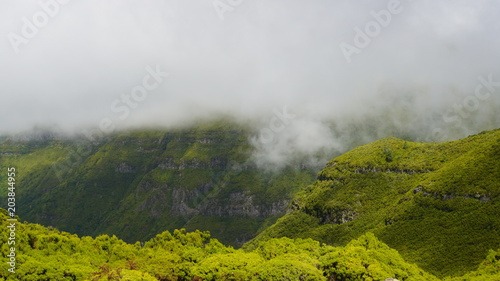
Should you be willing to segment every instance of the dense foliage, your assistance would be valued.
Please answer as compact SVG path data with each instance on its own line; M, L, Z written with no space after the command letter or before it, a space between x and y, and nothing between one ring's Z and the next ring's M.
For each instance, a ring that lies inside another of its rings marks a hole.
M9 265L5 261L0 265L0 280L281 280L382 280L393 277L403 280L438 280L414 265L405 262L397 252L381 242L371 233L362 236L343 247L332 247L310 239L301 239L279 238L259 243L255 250L247 252L226 246L211 238L208 232L187 232L183 229L172 232L165 231L145 243L128 244L114 236L100 235L95 238L81 237L35 224L18 223L16 231L16 269L14 274L8 271ZM8 252L7 238L9 234L6 211L2 209L0 214L1 228L0 236L2 257L4 261Z
M475 269L486 257L489 250L500 248L500 158L500 129L468 137L462 140L443 143L415 143L393 138L387 138L357 148L334 159L319 173L317 181L300 192L291 204L291 211L245 246L250 249L255 248L257 243L275 237L310 238L332 245L345 245L353 239L369 231L375 233L382 241L398 251L405 258L438 276L459 275Z
M10 266L5 262L0 263L0 280L195 280L279 280L382 281L388 278L395 278L402 281L439 281L436 277L425 272L416 265L406 262L396 250L390 248L371 233L366 233L342 247L334 247L309 239L276 238L260 242L252 252L225 246L215 239L211 238L208 232L187 232L183 229L170 232L166 231L144 243L128 244L114 236L101 235L94 238L78 236L36 224L18 223L16 231L16 269L14 274L8 271ZM459 277L446 279L446 281L460 281L499 280L500 274L500 252L491 251L478 270ZM0 236L2 259L6 261L6 255L9 251L6 241L9 234L7 227L7 212L2 209L0 213L1 228Z

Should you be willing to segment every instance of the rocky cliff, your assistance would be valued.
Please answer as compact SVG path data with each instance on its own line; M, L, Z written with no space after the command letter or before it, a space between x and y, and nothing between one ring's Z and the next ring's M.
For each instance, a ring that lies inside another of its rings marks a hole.
M259 170L248 160L251 150L248 140L250 132L242 127L223 122L200 125L194 128L163 131L137 131L89 140L85 138L4 139L0 146L2 171L9 166L15 166L18 171L19 189L18 199L19 215L24 219L82 235L115 234L130 242L143 241L165 230L184 227L190 230L200 229L212 231L213 236L228 244L239 245L251 238L261 229L283 215L290 200L302 185L312 182L315 175L313 171L305 169L288 169L272 173Z

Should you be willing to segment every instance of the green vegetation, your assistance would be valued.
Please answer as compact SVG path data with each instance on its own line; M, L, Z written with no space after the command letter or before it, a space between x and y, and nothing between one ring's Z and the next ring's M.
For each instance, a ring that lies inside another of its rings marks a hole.
M500 188L500 130L493 130L456 141L436 144L414 143L394 138L387 138L357 148L334 159L318 175L318 180L299 193L292 202L290 212L245 245L246 249L254 249L261 241L284 236L292 238L311 238L331 245L342 246L367 232L372 232L385 243L399 252L407 260L438 276L461 275L475 269L486 257L489 250L500 247L500 204L499 200Z
M483 262L479 266L478 270L474 271L459 277L449 278L443 279L446 281L495 281L500 280L500 252L496 251L490 250L489 254Z
M395 277L404 280L437 280L435 277L424 272L415 265L405 262L397 252L381 242L370 232L344 247L332 247L310 239L291 239L287 238L273 239L259 243L255 250L248 252L225 246L216 240L211 238L208 232L176 230L171 233L166 231L143 243L127 244L115 236L101 235L95 238L81 237L35 224L18 223L16 231L16 268L14 274L7 270L11 267L4 261L0 266L0 280L267 280L383 280L390 277ZM0 213L1 229L1 252L7 254L7 212L2 209Z
M213 235L225 243L238 246L252 238L267 225L271 224L284 213L288 203L303 185L311 184L316 176L313 170L287 169L272 173L262 173L248 160L251 153L251 147L248 142L250 131L243 126L224 121L204 123L192 128L163 131L149 130L129 132L90 141L83 138L69 140L45 139L41 141L28 141L5 139L0 143L0 171L6 171L7 167L16 167L19 188L17 196L18 206L25 206L20 213L27 221L54 226L59 229L80 235L114 234L129 242L146 240L165 230L172 230L182 228L211 230ZM6 207L6 186L0 188L1 207ZM6 173L1 172L0 181L6 182Z
M16 166L17 202L22 218L37 224L18 224L17 270L14 275L8 273L8 263L0 264L0 277L9 280L327 280L336 281L397 279L401 281L424 280L461 281L500 280L500 181L500 130L487 131L458 141L442 143L416 143L395 138L386 138L357 148L330 161L313 182L315 175L311 170L284 169L278 172L260 171L248 161L251 150L246 129L221 121L189 129L162 131L140 131L112 136L88 143L72 140L14 141L7 138L0 143L0 169ZM5 210L1 212L1 253L5 259L8 252ZM7 191L1 190L0 199L5 204ZM7 182L6 173L0 173L0 181ZM54 226L66 232L44 227L38 224ZM241 249L233 249L248 241Z
M436 277L427 273L414 264L406 262L396 250L392 249L375 237L374 233L366 233L342 247L334 247L309 239L277 238L259 242L253 251L237 250L222 244L207 232L187 232L183 229L170 232L166 231L143 243L128 244L114 236L100 235L95 238L78 236L36 224L25 223L17 223L16 232L16 264L14 273L9 272L10 265L3 261L0 267L0 280L207 280L305 280L382 281L388 278L395 278L402 281L439 281ZM478 270L459 277L443 279L447 281L499 280L500 275L500 252L491 251ZM0 209L0 248L4 261L9 247L6 242L9 232L7 225L7 211Z

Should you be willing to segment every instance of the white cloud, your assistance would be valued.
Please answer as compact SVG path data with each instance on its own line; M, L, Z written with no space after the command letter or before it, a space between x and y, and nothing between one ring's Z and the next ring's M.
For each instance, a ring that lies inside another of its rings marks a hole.
M281 159L291 149L304 154L312 154L323 149L340 150L348 148L353 136L367 141L375 137L394 134L417 136L429 140L429 131L438 126L446 128L451 124L444 123L440 114L473 93L479 76L491 74L500 80L498 68L500 40L498 35L500 4L495 1L401 1L402 10L349 64L339 49L340 42L353 42L355 27L363 27L374 18L370 12L386 8L389 0L356 2L316 0L310 1L287 0L269 1L260 0L244 1L220 20L210 1L129 1L71 0L27 43L19 46L20 53L16 55L7 37L12 32L22 35L23 17L30 18L41 9L38 3L23 1L1 1L0 6L0 35L4 37L0 42L0 80L3 109L0 113L0 132L23 131L36 125L57 124L69 131L88 126L97 126L102 118L110 116L122 127L141 125L172 125L187 119L209 116L217 112L229 113L244 118L261 119L263 125L273 115L272 109L287 106L295 110L297 118L277 142L278 146L256 145L262 155L273 155L274 159ZM146 67L156 65L171 74L126 120L117 120L110 108L112 102L142 82ZM492 107L499 104L498 92L468 119L471 126L447 131L447 138L460 137L464 134L500 125ZM379 121L377 132L368 133L367 123ZM363 132L356 135L353 128L356 121Z

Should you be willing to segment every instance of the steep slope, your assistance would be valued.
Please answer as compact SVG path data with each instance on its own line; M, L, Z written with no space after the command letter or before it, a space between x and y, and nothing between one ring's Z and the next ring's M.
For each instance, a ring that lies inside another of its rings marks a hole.
M0 164L2 172L13 165L18 172L18 213L29 221L57 227L63 230L83 235L115 234L128 242L143 241L163 231L183 227L189 230L201 229L212 231L212 235L229 244L240 245L254 237L259 230L272 223L282 215L293 194L303 185L314 181L314 171L289 169L275 173L264 173L249 163L250 147L248 143L249 131L243 127L226 122L214 122L187 129L163 131L138 131L100 138L57 140L49 138L29 140L4 140L0 146ZM0 200L5 203L6 189L2 186ZM5 181L6 173L1 173L0 180Z
M475 135L462 140L443 143L415 143L393 138L387 138L357 148L332 160L318 175L318 180L297 195L286 215L245 246L252 249L257 242L274 237L311 238L334 245L343 245L367 231L372 231L384 242L401 253L406 259L437 275L456 275L475 269L486 256L489 250L500 247L500 165L500 129Z

